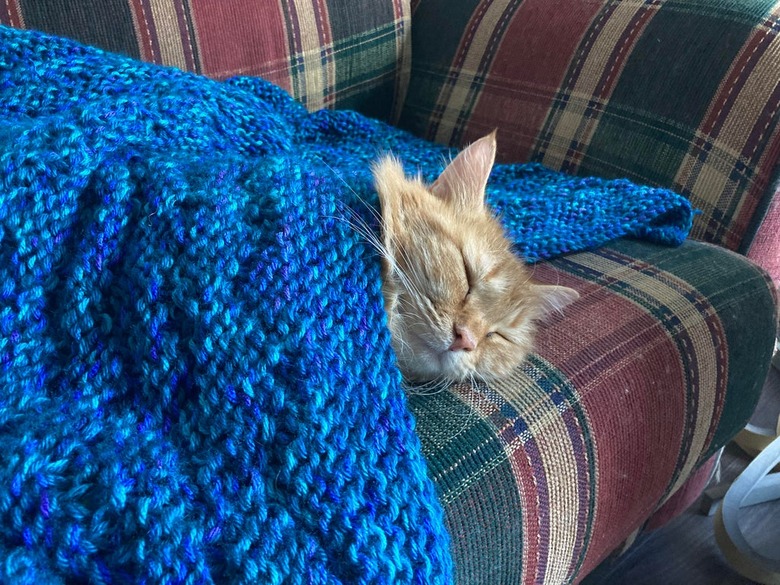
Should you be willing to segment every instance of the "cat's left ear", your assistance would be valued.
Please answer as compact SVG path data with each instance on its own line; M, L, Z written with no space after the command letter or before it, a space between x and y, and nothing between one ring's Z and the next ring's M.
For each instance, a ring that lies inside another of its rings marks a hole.
M480 209L484 207L484 197L486 185L495 160L496 150L496 131L495 131L471 144L458 154L456 158L447 166L431 187L431 192L442 200L471 209Z
M554 312L562 313L564 308L578 299L580 295L576 290L568 287L556 285L532 285L531 289L537 296L539 300L539 313L535 317L542 320Z

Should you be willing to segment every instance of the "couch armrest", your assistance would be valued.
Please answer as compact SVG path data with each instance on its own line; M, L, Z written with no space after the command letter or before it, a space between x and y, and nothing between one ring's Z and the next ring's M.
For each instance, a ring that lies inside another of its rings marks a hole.
M771 185L780 149L777 114L780 103L780 60L776 56L780 43L780 3L766 0L730 0L714 3L571 0L497 0L491 3L473 1L453 3L443 0L419 0L414 5L411 82L399 123L416 133L444 143L462 145L497 127L499 131L499 156L504 160L537 160L552 168L583 175L624 176L643 183L671 188L686 195L702 212L695 221L692 237L746 253L773 199ZM780 233L780 224L768 232ZM447 13L446 27L440 15Z

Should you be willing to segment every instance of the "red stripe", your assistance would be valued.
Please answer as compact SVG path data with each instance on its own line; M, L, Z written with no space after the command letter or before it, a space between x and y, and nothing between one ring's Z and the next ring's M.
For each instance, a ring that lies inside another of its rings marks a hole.
M584 282L543 263L536 266L536 279L577 287L582 298L567 310L566 338L577 339L577 343L566 343L549 336L562 334L559 328L544 328L539 332L537 344L543 358L556 365L570 380L579 393L583 410L587 413L598 460L598 505L593 520L592 534L604 535L590 543L582 569L585 575L618 545L623 535L615 533L614 526L637 527L649 516L668 487L668 479L675 474L683 436L686 411L685 381L676 344L659 325L657 319L633 302L605 288L608 276L598 282ZM555 355L545 355L544 348L555 348ZM679 364L667 370L658 364Z
M303 63L300 56L303 52L302 35L300 24L300 19L294 0L282 0L287 12L286 25L288 33L288 37L289 47L291 52L288 57L288 62L290 63L289 80L292 95L305 102L307 97L305 83L305 73Z
M770 274L776 284L780 287L780 190L773 192L773 198L768 211L747 255L752 260L758 264Z
M260 9L256 0L222 0L217 10L211 0L191 0L191 7L193 22L198 36L202 73L220 79L236 75L259 75L290 91L290 78L288 66L288 43L283 15L279 3L263 2Z
M476 101L483 87L492 62L504 36L507 28L523 0L507 0L500 18L491 32L490 37L476 69L474 78L469 89L469 94L461 108L450 139L451 143L461 143L465 130L464 126L470 118Z
M158 64L163 62L159 41L159 37L157 31L153 13L150 2L149 0L141 0L141 3L146 26L149 34L150 42L150 49L152 56L151 61Z
M460 44L453 60L451 67L454 70L459 70L462 68L466 58L473 43L474 37L481 23L494 0L487 0L484 2L480 2L470 20L467 28L464 34L461 38Z
M409 60L409 55L405 53L407 36L411 33L405 29L405 23L403 19L405 15L405 9L402 0L393 0L394 20L396 31L396 48L403 54L397 54L396 61L398 69L395 71L394 78L395 79L394 90L393 118L397 123L397 118L399 117L405 96L401 93L407 88L405 86L408 82L408 77L402 76L402 68L410 65Z
M330 19L326 0L316 0L314 7L314 14L318 35L320 51L320 62L322 66L322 73L326 85L323 89L323 93L322 97L324 106L331 106L335 98L335 88L331 84L331 76L332 74L335 82L335 75L332 64L333 58L332 32L330 26Z
M8 25L17 28L23 28L23 24L21 16L21 11L18 0L2 0L3 9L0 13L0 23Z
M137 39L141 59L148 62L156 62L151 37L151 32L149 28L149 19L145 11L143 4L143 0L129 0L129 6L135 17L137 25ZM157 56L159 62L159 52Z
M329 24L329 15L326 0L317 0L315 6L314 14L320 43L320 46L324 48L330 46L332 42L332 36Z
M550 0L526 0L520 6L509 24L475 107L465 137L468 142L499 126L501 135L498 146L500 160L527 160L561 86L571 63L571 57L600 8L600 4L591 2L579 3L556 12L556 19L549 19ZM539 54L537 48L551 46L556 48Z
M539 501L539 495L536 485L538 472L534 469L533 462L541 460L535 440L531 438L525 442L522 449L515 449L511 454L511 466L518 486L525 489L521 490L523 522L523 573L526 583L534 583L536 575L544 569L539 563L540 549L546 544L546 540L542 537L542 520L544 503ZM535 456L530 455L528 451L535 452ZM543 523L550 524L549 519Z
M300 18L298 15L294 0L282 0L286 7L288 16L287 25L288 30L291 32L291 37L289 40L293 55L299 54L303 51L303 47L301 39Z
M726 401L726 396L728 381L728 342L720 319L717 315L713 314L706 317L706 321L711 337L715 344L717 371L716 376L715 406L704 446L704 450L709 449L719 425L721 421L721 417Z

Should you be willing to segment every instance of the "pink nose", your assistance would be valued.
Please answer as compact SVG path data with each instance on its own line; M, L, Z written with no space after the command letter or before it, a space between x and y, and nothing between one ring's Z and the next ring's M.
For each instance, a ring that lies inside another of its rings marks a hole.
M448 349L451 351L471 351L475 349L477 345L476 339L471 331L467 327L456 325L454 327L454 340Z

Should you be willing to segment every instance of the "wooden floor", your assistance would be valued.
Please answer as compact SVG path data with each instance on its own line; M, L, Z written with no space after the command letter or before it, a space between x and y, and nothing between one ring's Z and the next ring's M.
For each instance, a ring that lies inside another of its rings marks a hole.
M697 505L662 528L639 537L633 547L622 556L604 563L583 581L583 585L740 585L753 583L735 572L726 564L714 540L712 518L699 513ZM757 535L754 546L764 545L769 551L780 542L780 501L752 507L741 524L745 533L751 536ZM774 428L780 409L780 371L772 368L752 423ZM724 481L734 479L749 461L737 446L729 445L724 451L721 461L721 476Z

